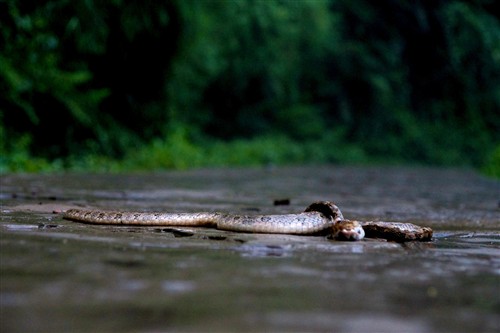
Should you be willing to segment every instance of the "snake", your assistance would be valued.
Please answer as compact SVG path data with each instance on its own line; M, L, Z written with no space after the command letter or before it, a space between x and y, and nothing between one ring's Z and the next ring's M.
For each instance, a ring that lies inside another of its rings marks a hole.
M311 204L302 213L288 214L256 215L243 215L218 212L171 213L163 212L136 212L78 209L70 209L64 212L63 219L90 224L96 224L130 226L157 226L202 227L209 227L227 231L254 233L289 234L302 235L327 235L329 239L352 241L359 241L366 237L384 239L398 242L415 241L429 241L432 237L432 228L424 227L409 223L374 221L364 222L345 219L337 205L329 201L319 201Z

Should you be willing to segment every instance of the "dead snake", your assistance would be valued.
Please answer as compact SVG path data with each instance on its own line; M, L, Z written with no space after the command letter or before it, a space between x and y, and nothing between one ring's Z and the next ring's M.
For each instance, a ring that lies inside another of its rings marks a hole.
M296 234L300 235L327 234L333 239L348 240L360 240L365 237L384 238L390 240L401 242L416 240L426 241L432 239L432 230L426 227L422 227L409 223L387 222L364 222L345 220L339 208L333 202L321 201L309 205L304 212L296 214L268 215L239 215L214 212L186 213L140 212L118 212L95 210L70 209L64 213L63 218L75 221L94 224L151 226L172 226L213 227L222 230L242 232L265 233Z

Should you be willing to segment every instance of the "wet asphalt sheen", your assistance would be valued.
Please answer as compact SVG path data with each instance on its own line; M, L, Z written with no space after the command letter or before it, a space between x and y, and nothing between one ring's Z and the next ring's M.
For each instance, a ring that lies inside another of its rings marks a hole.
M200 331L261 332L266 331L337 332L500 332L500 182L483 177L469 170L398 167L348 167L325 166L252 169L222 169L118 175L95 174L1 175L0 268L0 332L117 332ZM334 201L348 219L410 222L434 228L434 239L430 242L395 243L372 239L356 242L331 241L322 236L301 236L235 233L203 228L153 227L119 227L84 224L63 220L60 212L70 208L94 208L116 210L190 212L219 211L250 214L292 213L300 211L318 199Z

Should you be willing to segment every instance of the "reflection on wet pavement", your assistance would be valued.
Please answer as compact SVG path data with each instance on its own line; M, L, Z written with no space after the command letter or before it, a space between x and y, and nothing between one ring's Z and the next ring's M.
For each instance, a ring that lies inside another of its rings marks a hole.
M465 171L404 168L351 168L324 167L253 170L207 170L138 175L24 175L2 176L0 259L0 332L51 331L295 331L376 332L500 332L500 270L499 183ZM88 207L135 210L214 211L269 213L298 212L315 200L333 200L340 206L345 216L362 220L391 220L429 225L436 230L432 242L413 242L402 244L370 239L359 242L337 242L318 236L247 234L200 228L111 227L81 224L63 220L57 212L73 207ZM290 198L290 205L273 205L277 198Z

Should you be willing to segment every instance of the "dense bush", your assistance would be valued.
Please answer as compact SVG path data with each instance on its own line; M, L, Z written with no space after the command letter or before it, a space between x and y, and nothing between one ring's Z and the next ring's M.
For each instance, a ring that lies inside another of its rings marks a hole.
M193 166L278 163L399 161L446 165L481 165L487 162L496 164L500 139L500 23L494 14L499 8L493 1L370 1L366 0L296 1L134 1L116 0L103 2L58 0L34 2L0 0L1 29L0 42L0 106L1 170L33 170L51 168L184 168Z

